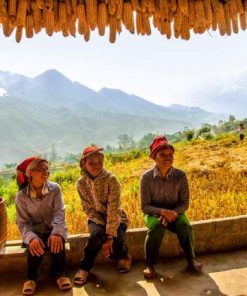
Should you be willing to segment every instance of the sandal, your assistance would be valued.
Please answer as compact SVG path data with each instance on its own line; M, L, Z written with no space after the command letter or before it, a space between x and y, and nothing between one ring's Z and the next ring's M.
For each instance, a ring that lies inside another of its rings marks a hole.
M127 256L127 258L119 259L118 264L118 268L119 272L124 273L129 272L132 266L132 257L130 253L128 253Z
M153 267L149 266L146 266L146 267L143 272L144 278L148 280L153 279L156 277L156 272Z
M197 273L201 273L202 271L202 269L203 265L199 262L193 259L193 260L188 262L188 264L187 269L193 272Z
M84 285L86 283L90 273L87 271L80 269L76 272L74 280L74 282L75 285Z
M69 278L64 276L60 276L62 277L57 278L56 282L59 289L63 291L64 290L68 290L72 288L72 286L71 282Z
M23 295L33 295L35 293L36 289L36 282L32 280L28 280L24 282L22 292Z

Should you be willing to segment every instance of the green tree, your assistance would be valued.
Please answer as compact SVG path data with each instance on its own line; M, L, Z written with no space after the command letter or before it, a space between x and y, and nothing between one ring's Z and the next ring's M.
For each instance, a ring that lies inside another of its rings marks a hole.
M205 134L210 132L211 130L211 125L209 124L205 124L199 129L198 134L199 132L199 136L203 136Z
M58 157L56 150L55 145L56 144L52 143L52 148L50 156L50 162L54 162L55 163Z
M230 115L228 121L228 122L233 123L236 119L234 115Z
M148 148L150 144L151 144L153 140L156 136L156 135L152 133L147 133L149 134L144 135L140 140L138 143L138 148L142 149L147 148Z
M126 149L133 148L135 147L135 143L134 139L130 136L126 134L122 134L118 136L118 141L119 149Z
M187 141L190 141L194 138L195 132L194 130L186 130L185 133Z

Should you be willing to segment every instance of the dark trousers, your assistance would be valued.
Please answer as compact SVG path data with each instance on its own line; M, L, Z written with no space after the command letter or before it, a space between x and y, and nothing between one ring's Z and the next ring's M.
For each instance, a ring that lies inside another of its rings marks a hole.
M178 239L186 257L187 261L190 262L195 258L193 243L193 237L192 228L190 224L188 219L184 213L178 216L176 221L172 223L169 223L167 227L166 227L160 222L158 217L150 216L146 215L144 218L147 225L148 229L145 241L144 250L145 248L145 261L147 265L152 265L157 263L158 255L159 257L159 252L163 239L166 228L171 231L177 234Z
M103 225L97 224L89 220L88 225L90 236L86 245L84 249L84 255L80 262L80 268L86 271L90 271L93 266L95 258L99 252L103 244L107 239L105 226ZM117 231L117 237L113 239L113 252L110 256L111 259L122 259L127 257L128 250L126 244L125 246L124 238L127 227L125 223L121 223Z
M52 275L57 277L64 274L65 268L65 243L63 239L63 250L62 250L58 253L51 253L52 265ZM28 275L28 279L32 280L36 280L37 279L37 275L38 269L42 261L44 254L40 256L33 256L30 252L28 248L27 251L27 259ZM49 249L47 245L48 237L49 239L50 234L42 234L37 236L39 236L39 237L44 243L46 247L45 251L48 251Z

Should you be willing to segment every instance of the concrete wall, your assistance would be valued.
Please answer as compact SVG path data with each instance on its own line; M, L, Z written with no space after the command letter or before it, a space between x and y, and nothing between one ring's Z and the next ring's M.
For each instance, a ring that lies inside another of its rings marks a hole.
M197 254L204 253L208 253L218 251L227 251L247 247L247 215L241 216L192 222L192 226L195 239L195 250ZM24 251L20 249L20 241L8 241L6 247L0 251L0 272L17 268L21 270L25 267L25 256ZM146 228L139 228L137 229L132 229L127 231L126 240L130 252L135 260L144 260L144 252L143 247L146 234ZM67 264L73 266L77 265L83 253L83 248L88 240L88 234L83 234L81 235L71 235L68 240L70 245L69 250L67 253ZM160 255L164 257L170 257L182 255L182 251L179 245L176 235L167 231L164 238L164 242L161 249ZM100 253L97 259L98 262L108 260L104 259Z

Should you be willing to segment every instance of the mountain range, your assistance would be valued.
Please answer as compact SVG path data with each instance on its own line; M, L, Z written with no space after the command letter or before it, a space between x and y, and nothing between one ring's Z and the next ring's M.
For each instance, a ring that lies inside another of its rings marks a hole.
M215 122L225 118L226 114L217 114L206 111L198 107L188 107L180 105L172 105L168 107L157 105L135 95L131 95L117 89L103 88L97 92L77 82L72 81L56 70L49 70L36 77L31 78L14 73L0 71L0 150L1 156L0 165L20 160L27 155L49 153L54 146L58 154L78 153L87 145L93 142L103 146L116 144L118 135L123 134L128 134L137 139L149 132L158 133L172 133L187 127L197 127L204 122Z

